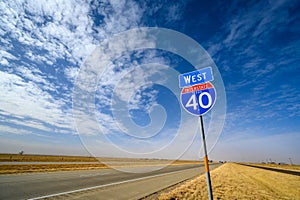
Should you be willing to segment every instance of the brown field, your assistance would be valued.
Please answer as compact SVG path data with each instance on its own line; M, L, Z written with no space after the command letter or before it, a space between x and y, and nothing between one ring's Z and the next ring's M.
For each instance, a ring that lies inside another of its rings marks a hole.
M155 159L146 159L124 158L100 158L77 156L65 156L43 155L30 155L8 154L0 154L0 162L24 162L24 164L4 164L0 165L0 174L30 173L35 172L50 172L55 171L78 170L101 169L105 168L116 167L121 168L119 167L138 166L159 166L167 164L172 162L172 165L195 164L199 164L202 162L196 161L181 160L175 161ZM113 162L114 164L109 165L105 165L105 162ZM50 164L43 164L43 162L55 162ZM32 163L29 164L25 162L40 162L36 164ZM65 162L77 162L75 163L67 163Z
M99 161L97 159L93 157L75 156L66 156L42 155L28 155L10 154L0 154L0 162L95 162Z
M82 170L95 169L108 168L106 165L102 164L27 164L23 165L17 164L19 165L0 165L0 174L8 174L23 173L42 172L64 171L75 170Z
M158 159L146 159L140 158L142 159L132 158L97 158L93 157L75 156L55 155L33 155L27 154L23 155L15 154L0 154L0 162L96 162L101 161L108 162L112 161L123 162L151 162L155 161L160 162L170 162L170 160ZM179 164L182 163L184 164L189 163L194 163L192 164L199 163L203 163L199 161L182 160L178 160L174 162Z
M212 171L211 170L211 175L214 199L226 199L231 200L238 199L268 200L274 199L278 200L289 199L300 200L300 178L299 176L265 170L241 165L233 163L226 163L220 167ZM208 199L206 180L205 175L202 175L181 185L169 192L160 194L158 198L159 200L192 199ZM288 166L284 167L288 169Z

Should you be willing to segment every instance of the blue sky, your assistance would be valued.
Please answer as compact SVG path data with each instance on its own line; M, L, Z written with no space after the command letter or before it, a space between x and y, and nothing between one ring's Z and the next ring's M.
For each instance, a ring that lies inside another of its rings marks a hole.
M288 163L290 158L296 163L300 163L300 39L300 1L231 1L225 3L221 1L77 1L45 1L0 1L0 89L1 93L0 104L0 152L16 153L22 150L26 153L82 155L153 157L199 159L201 144L197 118L182 111L177 97L179 88L172 90L173 86L178 86L177 73L184 73L196 69L189 62L178 55L155 47L124 52L108 65L102 66L104 73L95 80L84 76L82 85L86 86L90 83L95 86L92 92L83 93L91 95L81 99L93 97L94 112L81 121L74 119L74 89L86 63L93 59L91 55L103 56L97 54L98 48L108 52L111 47L102 44L117 34L139 27L159 27L177 31L193 39L205 49L213 60L222 78L219 83L224 85L226 96L218 101L226 101L226 114L224 126L209 113L204 117L208 136L215 127L224 127L209 143L210 159L240 161L275 161ZM88 105L82 105L78 112L88 108ZM144 46L151 46L151 41L147 40ZM181 126L183 135L177 131ZM167 147L167 151L159 151Z

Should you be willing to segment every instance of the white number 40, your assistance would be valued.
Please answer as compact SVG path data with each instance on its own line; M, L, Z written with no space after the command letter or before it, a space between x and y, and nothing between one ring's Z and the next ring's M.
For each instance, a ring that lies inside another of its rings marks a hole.
M197 110L197 106L200 105L201 108L205 109L209 108L212 104L212 98L210 94L211 93L206 92L202 92L199 96L198 98L198 102L197 101L196 96L197 95L193 94L188 101L185 106L186 108L193 107L194 110ZM204 105L203 100L203 96L207 96L208 101L206 105ZM199 105L198 103L199 102Z

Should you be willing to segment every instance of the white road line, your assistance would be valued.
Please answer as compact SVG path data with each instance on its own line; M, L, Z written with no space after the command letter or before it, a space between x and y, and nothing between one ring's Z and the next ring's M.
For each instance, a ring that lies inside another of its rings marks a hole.
M64 192L53 194L38 197L27 199L30 200L35 200L47 198L57 196L62 195L79 192L95 189L97 189L110 186L117 185L125 183L127 183L141 180L146 179L162 176L167 175L173 174L181 172L196 169L194 168L190 169L187 169L173 172L163 173L165 174L160 174L144 177L134 179L123 181L101 185L85 188L75 190Z

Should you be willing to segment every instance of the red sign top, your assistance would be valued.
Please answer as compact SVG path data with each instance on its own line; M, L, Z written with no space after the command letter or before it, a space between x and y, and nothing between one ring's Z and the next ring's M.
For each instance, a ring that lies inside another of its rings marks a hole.
M207 82L207 83L195 85L190 87L183 88L181 93L183 94L186 93L194 92L199 90L210 89L208 88L213 88L213 85L209 82Z

